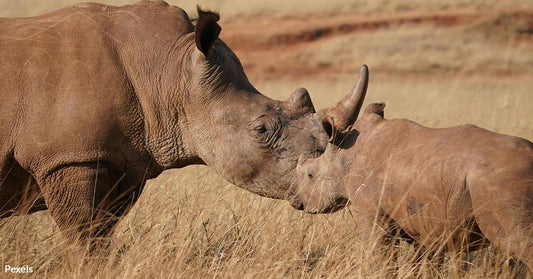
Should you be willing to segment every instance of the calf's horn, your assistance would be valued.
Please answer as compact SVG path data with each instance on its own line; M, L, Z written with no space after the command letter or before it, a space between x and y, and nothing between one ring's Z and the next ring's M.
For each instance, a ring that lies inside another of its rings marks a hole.
M325 113L334 120L335 126L339 131L343 131L351 125L357 120L358 115L363 103L365 97L368 84L369 75L368 68L365 64L361 68L359 78L356 84L349 94L347 95L333 107L326 109Z

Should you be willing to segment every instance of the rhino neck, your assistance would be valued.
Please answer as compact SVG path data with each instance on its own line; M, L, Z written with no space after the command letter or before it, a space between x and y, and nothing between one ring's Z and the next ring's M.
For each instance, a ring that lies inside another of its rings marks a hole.
M160 96L149 94L152 97L140 97L142 103L145 128L145 139L148 151L151 153L155 161L164 169L171 168L178 168L193 164L204 164L197 154L195 144L193 144L193 139L189 128L191 120L187 115L187 111L183 106L187 104L186 98L178 96L181 101L170 103L168 99ZM142 96L142 93L137 94Z
M151 79L160 82L152 85L148 82L139 82L145 87L148 83L148 88L139 93L143 109L146 128L146 141L149 150L158 164L165 168L178 168L193 164L205 164L198 155L191 129L191 125L205 125L197 120L197 112L189 107L193 104L191 97L194 91L191 87L191 78L189 54L192 50L191 44L183 44L182 48L178 46L171 55L163 60L168 61L173 61L161 66L161 70Z
M190 90L190 57L194 47L194 29L187 16L182 10L169 7L157 7L161 16L156 18L151 15L145 15L145 10L133 5L124 8L130 9L130 13L122 13L114 18L116 24L114 29L110 31L119 58L123 65L124 69L142 109L142 114L138 119L144 123L146 149L161 169L181 167L192 164L203 164L202 160L197 156L193 146L190 142L187 129L188 121L185 108Z

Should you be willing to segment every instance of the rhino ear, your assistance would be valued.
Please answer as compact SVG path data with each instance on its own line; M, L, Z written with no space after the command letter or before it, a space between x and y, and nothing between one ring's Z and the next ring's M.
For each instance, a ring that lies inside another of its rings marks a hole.
M328 116L322 116L320 120L320 123L324 132L325 132L329 139L330 144L335 142L336 130L333 119Z
M384 113L385 103L381 102L383 103L373 103L367 106L364 112L365 114L369 114L373 113L377 114L383 118L384 117Z
M198 22L195 28L195 40L197 48L207 57L213 44L218 37L221 31L221 27L216 23L220 18L218 14L210 11L204 11L197 5L198 17L199 15Z

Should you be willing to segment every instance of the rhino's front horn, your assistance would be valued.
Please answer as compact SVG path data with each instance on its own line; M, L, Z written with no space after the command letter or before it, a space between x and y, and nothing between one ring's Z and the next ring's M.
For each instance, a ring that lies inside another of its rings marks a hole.
M289 107L293 109L298 113L303 113L301 114L310 113L315 113L315 109L311 100L311 98L308 92L305 88L297 88L291 95L287 100L286 103Z
M369 75L368 68L365 64L361 67L359 79L354 87L348 95L346 96L333 107L326 109L325 113L334 120L335 126L339 131L343 131L351 125L356 121L364 100L368 84Z

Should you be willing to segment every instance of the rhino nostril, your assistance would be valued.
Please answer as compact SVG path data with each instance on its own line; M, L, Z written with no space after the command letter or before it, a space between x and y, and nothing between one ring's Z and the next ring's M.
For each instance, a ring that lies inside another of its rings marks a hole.
M307 174L308 178L312 178L311 179L313 178L313 174L309 173Z

